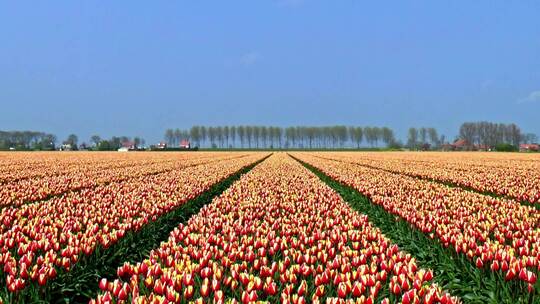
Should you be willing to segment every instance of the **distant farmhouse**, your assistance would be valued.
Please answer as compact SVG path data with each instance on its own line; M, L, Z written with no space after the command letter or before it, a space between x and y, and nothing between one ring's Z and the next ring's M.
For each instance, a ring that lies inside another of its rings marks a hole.
M474 146L465 139L458 139L450 146L452 146L452 150L457 151L463 151L472 150Z
M520 152L539 152L540 150L540 144L534 143L532 144L520 144L520 148L519 146Z
M190 149L190 142L187 140L182 140L180 143L179 148L186 149Z
M138 148L134 141L126 141L122 143L122 147L119 148L118 151L121 152L136 151Z
M72 145L68 143L66 143L62 144L59 148L59 151L71 151L73 150L73 146Z
M451 144L447 143L442 145L441 148L444 151L491 151L494 149L491 146L482 144L472 144L468 141L465 139L459 139L455 141L455 142Z

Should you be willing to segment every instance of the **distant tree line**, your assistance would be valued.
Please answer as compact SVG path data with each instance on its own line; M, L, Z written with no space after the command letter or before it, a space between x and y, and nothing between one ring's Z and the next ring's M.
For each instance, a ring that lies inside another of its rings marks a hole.
M79 145L78 140L78 136L75 134L70 134L62 143L60 149L64 148L68 145L70 150L83 150L106 151L116 151L126 143L132 143L135 147L139 147L145 143L144 139L137 137L131 138L127 136L113 136L109 139L102 139L99 135L95 135L91 136L90 141L90 145L84 142Z
M145 140L140 137L134 137L133 139L127 136L113 136L109 139L103 139L98 135L93 135L90 139L91 144L88 148L93 150L104 151L113 151L117 150L122 147L124 143L128 143L128 142L132 143L136 147L141 147L145 145Z
M294 126L288 127L244 125L230 126L207 126L197 125L187 129L167 129L163 137L169 146L178 146L182 140L189 140L192 146L201 147L226 148L252 148L265 149L270 148L333 149L369 147L379 147L384 146L398 149L403 147L402 143L395 138L394 131L387 127L365 126L346 126L342 125L326 126ZM471 145L482 145L488 147L503 147L510 150L517 150L520 143L538 143L538 136L531 133L523 133L518 125L513 123L507 124L482 121L480 122L466 122L461 125L456 139L464 139ZM57 150L57 137L53 134L35 131L0 131L0 150ZM60 148L68 145L72 150L85 149L106 151L117 150L128 142L136 147L144 147L145 141L142 137L113 136L109 139L104 139L97 135L93 135L90 139L90 144L83 143L79 145L77 135L71 133L62 143ZM412 149L436 149L447 142L444 135L440 135L434 127L412 127L408 129L406 146Z
M11 149L24 150L55 150L55 144L57 139L55 135L43 132L33 131L0 131L0 149L5 150Z
M193 126L189 130L173 129L166 129L164 139L171 146L176 146L183 140L190 140L191 144L200 147L231 148L307 148L311 149L318 148L359 148L364 142L373 148L382 143L388 146L400 145L395 138L393 130L387 127L366 127L337 125L333 126L299 126L293 127L259 126Z
M508 144L517 148L520 143L534 143L538 141L538 137L534 134L530 133L525 134L521 131L520 127L513 123L508 124L500 123L495 123L484 121L479 122L466 122L462 124L459 130L459 137L466 140L471 144L484 145L492 147L503 144Z
M90 139L91 144L83 143L79 144L79 140L77 134L69 134L65 140L61 141L61 145L57 146L58 139L56 135L43 132L33 131L0 131L0 150L8 150L12 149L17 150L39 150L43 151L61 149L69 146L69 150L78 150L83 149L107 151L117 150L127 142L133 143L136 147L140 147L145 144L145 140L140 137L131 138L127 136L114 136L109 139L103 139L98 135L93 135Z
M337 125L333 126L299 126L287 127L242 125L238 126L202 126L198 125L187 129L166 129L164 139L171 146L177 146L183 140L189 140L192 145L200 147L231 148L278 148L333 149L342 148L381 147L400 148L404 145L395 138L394 131L387 127L365 126L366 127ZM472 145L482 145L493 147L502 144L512 145L516 150L520 143L531 143L538 142L538 137L532 133L524 134L516 124L509 124L485 122L466 122L461 125L457 139L465 139ZM444 144L448 143L446 136L441 134L433 127L412 127L408 129L406 146L412 150L425 149L439 149Z
M438 132L435 128L431 127L424 127L418 128L412 127L408 129L407 140L407 146L411 149L420 149L429 147L430 148L437 148L446 141L444 135L439 136Z

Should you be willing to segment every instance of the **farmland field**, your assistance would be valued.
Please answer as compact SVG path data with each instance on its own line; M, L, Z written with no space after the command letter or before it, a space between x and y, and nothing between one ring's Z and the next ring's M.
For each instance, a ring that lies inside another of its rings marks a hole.
M0 303L189 303L265 302L276 303L540 303L540 283L536 280L540 269L540 156L533 154L499 153L315 152L242 152L41 153L0 153Z

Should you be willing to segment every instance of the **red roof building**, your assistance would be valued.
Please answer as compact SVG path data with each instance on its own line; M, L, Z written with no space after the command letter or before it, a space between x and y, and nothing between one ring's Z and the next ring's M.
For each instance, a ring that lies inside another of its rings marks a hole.
M492 149L492 147L488 145L482 144L478 144L480 145L475 145L475 150L482 151L491 151Z
M472 146L471 145L466 139L457 139L452 145L455 151L456 150L470 150Z
M134 141L126 141L122 143L122 147L130 149L136 149L136 145Z
M182 140L180 143L179 147L181 148L188 149L190 148L190 142L187 140Z
M529 152L533 151L536 152L540 151L540 145L538 144L520 144L520 151L525 152Z

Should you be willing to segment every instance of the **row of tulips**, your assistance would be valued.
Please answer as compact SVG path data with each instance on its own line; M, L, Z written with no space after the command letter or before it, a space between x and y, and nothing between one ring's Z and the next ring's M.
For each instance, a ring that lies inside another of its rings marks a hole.
M388 212L399 216L433 238L437 238L445 247L452 246L456 252L465 254L478 268L490 268L493 272L502 271L506 280L521 280L527 282L530 293L538 289L537 274L540 269L540 211L530 206L524 206L510 200L490 197L458 188L453 188L437 183L361 166L357 166L344 162L324 159L315 154L303 153L294 153L295 157L319 169L332 178L357 190L376 204L380 205Z
M122 167L130 164L135 165L151 162L169 161L175 159L168 154L156 154L150 159L146 155L139 153L120 154L115 152L103 152L95 153L86 151L84 152L56 153L48 152L44 153L40 152L32 152L4 153L0 152L0 183L5 183L23 179L37 178L41 178L53 175L69 174L75 171L95 170L97 168L118 167Z
M124 236L127 232L137 231L147 224L199 195L221 180L264 157L265 153L252 153L243 157L211 162L202 162L198 165L176 169L166 173L140 177L73 192L43 202L2 209L0 216L0 273L5 280L9 292L18 292L31 283L36 287L44 285L61 271L68 271L84 255L91 255L98 246L105 250Z
M49 168L38 169L35 171L50 172L50 174L42 177L20 179L3 184L0 188L0 207L11 206L17 206L26 203L46 199L52 196L61 194L68 191L74 191L86 188L91 188L101 184L112 182L119 182L133 178L166 172L184 167L198 164L202 161L210 162L227 158L236 157L223 153L219 153L208 155L203 152L192 156L185 154L181 156L175 155L170 155L166 158L161 157L156 159L147 155L145 159L138 159L127 161L122 161L121 156L117 154L118 165L113 158L106 162L75 164L67 163L67 170L62 170L57 174Z
M180 224L170 235L169 240L151 252L149 258L134 264L126 263L117 270L118 279L111 280L103 279L98 283L102 293L90 303L178 303L192 301L196 303L253 303L260 301L291 303L366 303L398 301L405 303L455 303L460 302L432 283L433 271L418 268L414 258L402 251L370 224L366 216L354 212L340 196L297 162L285 154L275 154L245 175L185 224Z
M387 170L397 173L401 173L413 176L457 185L461 187L473 189L480 192L491 193L502 196L506 196L523 202L540 203L540 154L500 154L471 152L467 153L386 153L382 154L368 153L341 153L337 154L321 153L320 156L333 158Z

